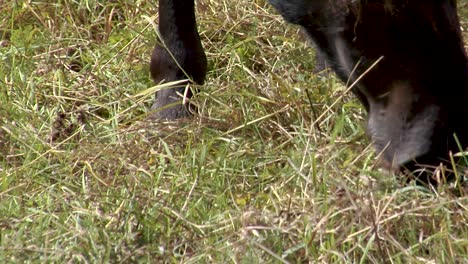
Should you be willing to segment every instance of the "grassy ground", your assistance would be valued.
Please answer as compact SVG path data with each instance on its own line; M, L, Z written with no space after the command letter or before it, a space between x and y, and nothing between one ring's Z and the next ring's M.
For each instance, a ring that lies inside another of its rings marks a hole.
M326 78L312 74L314 54L294 27L286 24L264 1L200 0L197 7L201 34L209 58L210 70L207 82L196 99L201 115L189 120L156 124L145 123L145 114L152 101L148 64L152 47L156 40L154 22L157 16L155 1L122 1L58 0L53 3L45 1L5 1L0 3L0 244L0 263L127 263L132 262L177 263L467 263L468 248L467 193L462 187L444 184L434 190L406 183L399 177L377 169L375 156L364 133L365 113L355 98L345 92L345 87L333 77Z

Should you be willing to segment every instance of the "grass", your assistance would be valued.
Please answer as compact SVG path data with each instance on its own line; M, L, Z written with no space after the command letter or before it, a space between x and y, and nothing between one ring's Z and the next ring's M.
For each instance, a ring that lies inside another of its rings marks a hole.
M0 58L0 198L0 262L5 263L177 263L465 263L468 255L467 195L463 187L443 184L436 189L418 186L377 168L375 155L364 132L365 112L353 96L345 93L346 88L333 77L323 77L312 74L314 54L294 27L286 24L264 1L200 0L197 6L201 35L208 55L210 71L207 81L194 101L199 107L200 115L192 119L156 124L146 122L145 115L152 102L152 95L144 92L153 87L149 74L149 57L156 38L154 23L158 5L153 1L117 1L60 0L53 3L38 1L8 1L0 4Z

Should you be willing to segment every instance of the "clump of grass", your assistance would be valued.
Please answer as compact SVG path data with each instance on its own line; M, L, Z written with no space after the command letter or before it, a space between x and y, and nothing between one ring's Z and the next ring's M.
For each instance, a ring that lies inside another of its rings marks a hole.
M386 263L462 263L467 255L466 191L442 185L436 189L429 189L412 184L407 185L395 175L376 169L375 156L364 134L365 113L355 98L333 76L322 77L312 73L314 53L298 34L298 29L285 23L264 1L197 1L200 32L209 58L210 70L207 81L194 101L201 113L192 119L152 124L144 119L153 96L135 96L153 86L148 74L149 56L157 36L150 22L157 17L157 3L118 1L103 3L61 0L54 2L3 3L0 17L1 43L0 136L0 259L6 262L98 262L271 263Z

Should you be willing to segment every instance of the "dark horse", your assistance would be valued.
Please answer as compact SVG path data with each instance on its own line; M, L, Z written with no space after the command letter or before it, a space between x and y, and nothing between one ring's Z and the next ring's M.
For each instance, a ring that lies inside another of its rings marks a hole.
M455 0L270 0L270 2L288 22L300 25L341 80L355 85L351 89L368 111L368 132L376 149L381 155L386 166L393 169L406 168L414 172L421 164L436 166L449 160L449 151L456 152L468 148L468 61L462 38ZM159 30L163 45L157 45L152 55L151 72L156 83L190 79L195 83L203 84L206 73L206 58L197 29L193 0L159 0ZM157 92L152 115L156 119L172 119L190 115L188 105L182 97L188 98L193 95L182 86Z

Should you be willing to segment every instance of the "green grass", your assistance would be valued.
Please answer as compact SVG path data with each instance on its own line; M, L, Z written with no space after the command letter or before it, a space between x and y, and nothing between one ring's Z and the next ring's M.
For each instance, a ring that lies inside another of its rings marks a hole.
M345 93L346 88L333 77L325 78L312 74L314 54L294 27L286 24L264 1L200 0L197 7L201 34L208 56L210 71L206 83L194 101L199 107L200 115L192 119L156 124L149 123L144 119L154 97L144 92L153 87L149 74L149 59L156 37L153 21L157 21L157 4L152 1L112 1L60 0L53 3L45 1L8 1L0 3L0 176L0 263L13 263L271 263L465 263L468 255L467 195L464 187L443 184L436 189L426 189L378 169L375 155L364 132L365 112L353 96Z

